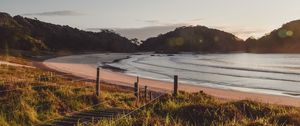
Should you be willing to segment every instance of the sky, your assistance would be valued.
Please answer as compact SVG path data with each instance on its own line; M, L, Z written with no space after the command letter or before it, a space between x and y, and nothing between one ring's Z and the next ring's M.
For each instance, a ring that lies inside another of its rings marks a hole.
M21 15L27 17L36 18L39 20L56 24L73 26L83 30L89 30L96 31L105 28L109 28L114 30L124 36L131 38L136 38L143 40L149 37L154 37L158 35L175 29L176 27L194 25L201 25L226 31L234 34L243 39L245 39L251 36L258 38L281 26L281 25L290 21L300 19L300 0L0 0L0 11L8 13L12 15Z

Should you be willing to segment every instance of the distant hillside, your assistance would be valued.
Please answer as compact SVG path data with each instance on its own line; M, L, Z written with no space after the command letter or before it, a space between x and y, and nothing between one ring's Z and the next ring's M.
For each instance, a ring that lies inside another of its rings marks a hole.
M300 20L296 20L283 25L282 27L271 32L271 33L260 38L258 40L250 38L246 41L247 45L247 48L248 52L257 53L300 53Z
M141 51L154 51L164 53L191 52L210 53L246 52L255 53L300 53L300 20L293 21L283 25L282 27L273 31L269 34L257 39L250 38L246 40L246 42L229 33L215 29L211 29L203 26L198 26L180 27L165 34L145 40L139 47L130 40L110 30L103 30L100 32L90 32L81 30L67 26L64 26L47 23L34 19L27 18L20 16L11 17L9 14L0 12L0 51L13 49L18 50L22 50L34 52L46 51L57 52L63 51L70 52L97 51L126 52Z
M146 51L153 51L169 53L179 52L183 51L194 52L215 53L218 52L223 53L239 51L244 51L244 45L243 41L232 34L221 31L220 30L212 29L202 26L191 26L189 27L182 27L175 29L175 30L159 36L158 37L150 38L143 42L144 43L140 46L139 50Z
M4 13L0 13L0 49L15 49L31 51L94 51L102 51L125 52L130 52L135 51L136 45L126 38L119 35L111 31L107 30L102 31L97 33L84 31L74 28L67 26L56 25L48 23L43 22L35 19L26 18L19 16L12 17L8 14Z

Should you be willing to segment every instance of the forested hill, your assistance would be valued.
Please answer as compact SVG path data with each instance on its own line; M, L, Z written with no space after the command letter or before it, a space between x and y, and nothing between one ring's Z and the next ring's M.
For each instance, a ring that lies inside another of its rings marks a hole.
M243 41L232 34L222 31L214 29L212 29L202 26L190 26L188 27L182 27L178 28L173 31L157 36L159 37L150 38L144 41L142 45L140 46L139 50L146 51L154 51L168 53L175 53L184 51L191 52L215 53L224 53L240 51L244 51L245 49L245 45Z
M248 52L259 53L300 53L300 20L295 20L297 21L292 21L281 26L283 27L280 28L272 31L271 33L264 36L256 40L257 39L250 38L246 41L247 45L247 48Z
M27 18L20 16L11 17L8 13L0 13L0 49L13 49L31 51L50 51L54 52L59 51L97 51L127 52L135 51L136 45L126 38L119 35L113 32L108 30L104 30L98 33L90 32L85 31L74 28L68 26L64 26L47 23L34 19Z
M254 53L300 53L300 20L293 21L285 24L280 28L273 31L269 34L257 39L248 38L245 42L232 34L220 30L208 28L203 26L195 26L181 27L162 35L145 40L139 47L130 40L110 30L103 30L100 32L89 32L66 26L57 25L40 21L36 19L32 19L20 16L13 17L6 13L0 13L0 50L8 50L12 49L29 51L34 52L44 51L57 52L63 51L72 52L99 51L122 52L145 51L153 51L165 53L190 52L209 53L247 52Z

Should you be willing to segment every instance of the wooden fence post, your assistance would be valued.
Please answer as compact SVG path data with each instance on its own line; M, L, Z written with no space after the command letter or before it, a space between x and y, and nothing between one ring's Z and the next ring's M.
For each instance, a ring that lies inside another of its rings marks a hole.
M150 90L149 95L150 102L152 99L152 92Z
M136 82L134 84L134 94L136 97L138 102L139 100L139 84L140 83Z
M100 74L100 69L101 68L97 67L97 71L96 80L96 95L99 96L100 94L100 76L99 78Z
M147 94L148 90L147 92L147 86L145 86L144 92L145 102L147 102Z
M173 95L176 96L177 96L178 92L178 76L176 75L174 75L174 90Z

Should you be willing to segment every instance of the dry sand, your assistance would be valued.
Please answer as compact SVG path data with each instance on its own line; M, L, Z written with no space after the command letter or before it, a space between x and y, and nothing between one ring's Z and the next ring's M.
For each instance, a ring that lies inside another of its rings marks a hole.
M97 64L100 64L100 62L110 62L117 59L125 58L131 54L113 53L115 54L99 54L79 55L60 57L47 60L43 62L45 66L58 71L66 73L70 73L77 76L89 79L95 79L96 75L96 70ZM252 100L260 102L274 104L292 106L300 107L300 99L286 96L279 96L264 94L253 93L237 91L233 90L228 90L211 88L179 83L179 90L190 92L194 92L203 91L208 94L222 99L231 100ZM127 75L117 72L113 72L105 69L101 69L100 75L102 80L113 82L113 83L123 85L133 86L133 84L136 80L136 77L131 76ZM172 91L173 85L172 83L163 81L154 80L150 79L140 78L140 82L141 86L147 85L149 87L153 89L160 89L168 91Z

